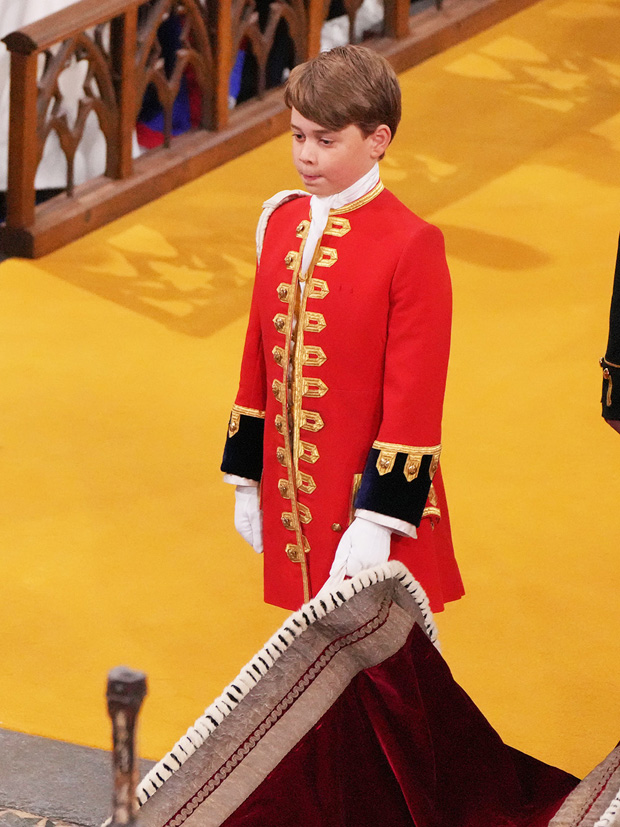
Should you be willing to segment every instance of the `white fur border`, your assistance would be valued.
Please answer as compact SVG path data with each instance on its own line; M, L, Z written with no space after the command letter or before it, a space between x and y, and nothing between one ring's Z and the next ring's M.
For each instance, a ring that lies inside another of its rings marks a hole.
M206 741L209 736L268 671L293 641L307 628L366 588L392 578L399 580L416 601L423 615L426 633L435 646L439 649L438 632L425 592L404 565L397 561L390 561L380 566L363 571L355 577L344 582L325 599L315 598L304 605L287 619L283 625L241 671L234 680L165 756L155 765L138 785L137 796L141 805Z
M594 827L615 827L620 824L620 789L615 797L602 816L595 824Z

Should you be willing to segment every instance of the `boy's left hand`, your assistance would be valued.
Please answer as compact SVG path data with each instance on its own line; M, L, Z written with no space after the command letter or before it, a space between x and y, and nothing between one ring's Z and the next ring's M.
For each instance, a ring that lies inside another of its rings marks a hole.
M374 567L383 564L389 559L390 549L391 530L383 525L367 520L362 517L356 517L341 538L330 571L330 576L321 590L321 594L337 588L347 577L353 577L365 569Z

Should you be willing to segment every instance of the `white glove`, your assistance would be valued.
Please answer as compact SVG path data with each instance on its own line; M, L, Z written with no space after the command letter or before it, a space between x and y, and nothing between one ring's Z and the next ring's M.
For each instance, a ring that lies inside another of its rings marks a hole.
M330 571L330 576L320 591L320 595L335 589L344 581L345 577L353 577L365 569L384 564L389 558L390 550L391 530L387 527L360 517L356 517L341 538Z
M254 549L258 553L263 553L262 512L260 508L259 497L259 490L258 486L237 485L235 489L235 501L234 524L237 531Z

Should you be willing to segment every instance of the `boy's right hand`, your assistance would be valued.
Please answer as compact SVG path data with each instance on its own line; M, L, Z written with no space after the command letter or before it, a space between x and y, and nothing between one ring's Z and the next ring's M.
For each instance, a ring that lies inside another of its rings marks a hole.
M259 488L255 486L237 485L235 489L235 501L234 524L237 531L254 549L258 553L263 553L262 512L260 508L259 495Z

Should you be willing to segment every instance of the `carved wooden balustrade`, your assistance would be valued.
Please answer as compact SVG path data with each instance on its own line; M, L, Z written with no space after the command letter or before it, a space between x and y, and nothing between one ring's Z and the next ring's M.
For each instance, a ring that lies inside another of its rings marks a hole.
M284 41L288 46L290 67L320 51L322 27L328 15L331 0L82 0L4 38L11 55L11 92L6 223L0 227L0 248L5 254L35 257L50 251L160 195L282 132L288 125L281 87L268 78L269 62ZM368 44L385 54L399 71L494 23L536 0L383 0L383 28ZM54 132L67 162L66 190L42 204L36 205L35 177L46 143ZM105 174L75 185L75 159L87 125L94 116L105 139ZM163 113L163 145L135 157L135 128L146 90L155 91ZM199 115L191 130L173 138L173 105L188 69L199 92ZM230 110L229 85L232 68L241 46L254 62L253 87L247 101ZM82 67L81 95L70 119L63 91L62 74L76 64ZM172 16L179 22L178 45L171 64L165 62L158 36L161 25ZM349 23L350 40L363 0L341 0Z

